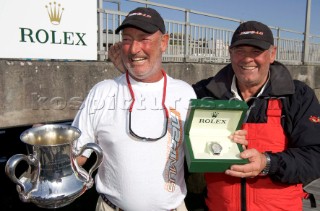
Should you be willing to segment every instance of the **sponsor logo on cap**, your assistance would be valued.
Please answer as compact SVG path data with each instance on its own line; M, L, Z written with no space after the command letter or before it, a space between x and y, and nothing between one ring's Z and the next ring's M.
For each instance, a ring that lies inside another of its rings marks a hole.
M254 34L258 35L262 35L265 33L258 31L243 31L245 32L241 32L240 35Z
M128 15L129 17L132 16L143 16L144 17L151 18L153 17L147 14L141 13L132 13Z

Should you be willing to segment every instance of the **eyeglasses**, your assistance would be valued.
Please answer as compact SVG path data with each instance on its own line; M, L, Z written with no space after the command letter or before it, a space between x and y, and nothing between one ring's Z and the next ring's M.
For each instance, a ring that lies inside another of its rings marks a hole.
M156 141L162 138L167 134L168 124L168 117L166 117L165 128L165 129L160 137L156 138L143 137L143 136L138 135L132 130L131 125L131 113L133 112L129 112L129 131L130 135L132 135L134 137L144 141Z
M145 141L156 141L164 137L167 133L168 128L169 114L168 110L165 105L166 91L167 82L166 73L162 70L161 70L164 77L164 84L162 101L162 105L165 111L166 116L165 129L160 137L156 138L143 137L143 136L138 135L132 130L131 123L131 116L132 110L135 100L134 92L133 91L129 78L128 71L126 71L126 77L129 90L132 98L132 102L129 109L129 131L130 135L138 139Z

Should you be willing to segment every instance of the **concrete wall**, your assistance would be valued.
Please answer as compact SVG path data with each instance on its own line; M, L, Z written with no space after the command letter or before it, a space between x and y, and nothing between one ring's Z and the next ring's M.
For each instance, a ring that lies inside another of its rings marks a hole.
M92 86L96 83L104 79L113 78L121 74L110 63L100 62L62 62L40 61L26 61L0 60L0 129L28 125L36 123L47 123L59 121L68 121L73 119L81 103ZM185 63L165 63L164 68L172 77L184 80L191 84L215 74L219 70L226 64L207 64ZM320 66L288 66L293 77L309 84L316 92L319 99L320 95Z

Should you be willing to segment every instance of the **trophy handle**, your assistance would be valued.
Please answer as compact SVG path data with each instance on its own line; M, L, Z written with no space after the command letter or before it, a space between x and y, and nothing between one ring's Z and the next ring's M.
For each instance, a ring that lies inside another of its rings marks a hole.
M89 173L87 173L81 166L78 170L81 175L84 176L87 184L87 188L91 188L93 185L93 181L92 174L100 165L103 159L103 152L101 148L98 144L94 143L87 143L82 147L80 151L76 156L82 155L84 151L88 149L93 150L94 153L95 151L96 156L96 160L92 167L89 169Z
M5 168L5 172L8 177L15 183L19 186L17 186L17 191L20 192L18 193L23 195L24 202L25 201L27 201L27 197L28 199L26 192L25 193L26 188L23 182L22 182L17 178L15 174L15 170L20 161L24 161L23 160L27 162L29 166L34 166L35 170L35 178L38 178L40 173L39 169L39 165L37 161L32 157L34 156L27 156L23 154L17 154L10 157L10 158L7 162Z

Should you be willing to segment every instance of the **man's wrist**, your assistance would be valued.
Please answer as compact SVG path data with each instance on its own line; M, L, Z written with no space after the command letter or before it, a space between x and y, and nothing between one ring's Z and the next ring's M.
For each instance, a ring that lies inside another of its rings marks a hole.
M266 153L262 153L265 155L266 159L266 165L264 169L260 172L259 176L264 176L268 175L271 165L271 159L269 154L265 152Z

